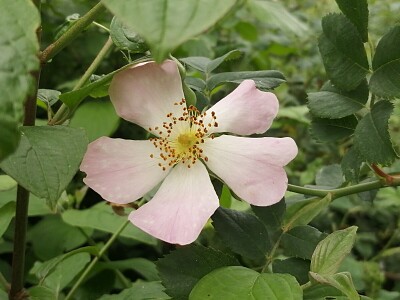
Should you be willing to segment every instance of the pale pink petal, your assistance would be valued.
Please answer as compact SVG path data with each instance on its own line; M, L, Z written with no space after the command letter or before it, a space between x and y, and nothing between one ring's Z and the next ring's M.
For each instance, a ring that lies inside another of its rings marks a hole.
M184 97L182 87L181 80L177 66L174 61L168 60L159 65L154 62L144 63L117 73L113 78L109 90L109 95L118 115L124 119L139 125L147 130L152 127L152 133L158 135L163 135L158 133L162 128L163 122L168 122L171 120L166 115L171 113L175 116L181 117L183 105L174 105L174 103L179 103ZM160 127L156 132L155 127Z
M292 160L296 155L298 150L294 141L290 138L273 138L269 137L259 138L248 138L223 135L214 139L207 139L203 147L204 155L208 158L206 163L210 170L223 180L240 198L251 204L259 206L266 206L271 205L277 202L283 197L287 187L287 177L283 166Z
M102 137L89 144L88 149L79 168L88 175L83 181L106 200L115 203L126 204L134 201L140 198L163 180L170 170L167 166L165 171L157 164L162 161L159 157L159 152L150 141L135 141ZM152 153L154 158L149 157Z
M202 163L198 162L189 169L185 165L181 163L175 166L162 184L155 196L146 204L130 214L129 218L132 223L144 231L157 238L172 244L177 244L184 245L195 241L209 218L219 206L218 198L211 183L208 173L205 167Z
M271 125L273 120L277 114L279 106L279 102L274 94L269 92L264 92L257 89L253 80L244 80L235 90L206 111L206 116L204 121L207 125L211 120L211 113L215 111L216 120L218 127L212 126L209 132L228 132L241 135L248 135L258 133L264 133Z

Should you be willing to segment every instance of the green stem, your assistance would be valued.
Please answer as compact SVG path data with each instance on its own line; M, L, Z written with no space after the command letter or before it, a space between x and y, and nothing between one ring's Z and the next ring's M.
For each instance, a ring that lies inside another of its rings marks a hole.
M262 269L261 273L264 273L266 269L271 263L272 262L276 252L280 244L280 242L282 238L284 232L282 232L277 240L274 245L267 258L267 260L265 264Z
M390 185L388 185L382 180L373 180L373 181L356 184L356 185L333 189L328 190L324 189L316 189L297 186L296 185L288 184L288 191L306 195L318 196L319 197L324 197L328 194L332 194L332 200L348 195L355 194L362 192L378 189L391 186L400 186L400 181L397 180Z
M80 88L88 81L90 77L96 70L102 61L108 53L112 47L113 43L110 37L109 37L104 45L95 58L92 63L85 72L73 89L73 91ZM61 106L52 119L47 123L50 125L62 124L69 117L70 113L67 105L63 104Z
M129 223L128 219L127 221L123 223L107 242L100 251L98 255L93 259L89 265L81 275L69 292L65 298L64 300L70 300L73 295L76 291L79 286L81 285L93 268L98 261L104 254L124 229Z
M100 2L95 6L81 18L74 23L60 38L53 43L48 46L45 50L41 52L40 59L41 63L44 64L55 56L59 52L74 40L83 30L87 28L87 26L91 24L97 16L105 10L105 8L101 2Z

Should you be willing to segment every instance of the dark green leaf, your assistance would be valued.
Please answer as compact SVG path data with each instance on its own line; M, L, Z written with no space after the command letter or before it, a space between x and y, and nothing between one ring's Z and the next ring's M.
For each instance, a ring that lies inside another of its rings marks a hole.
M339 269L340 265L343 260L350 252L352 248L355 241L356 235L357 227L353 226L346 229L336 231L330 234L323 240L318 244L312 256L311 263L310 271L320 274L327 274L325 275L334 274Z
M98 262L97 265L99 269L109 269L113 270L117 269L125 271L126 270L132 270L141 275L145 279L149 281L155 281L160 280L158 273L156 269L155 263L151 261L144 258L131 258L129 259L116 261L104 262Z
M329 275L323 275L312 272L310 272L310 276L314 280L319 283L326 284L334 287L341 291L347 296L349 300L358 300L361 298L360 297L357 292L352 281L350 273L346 272Z
M368 42L368 5L367 0L336 0L337 3L340 9L344 14L356 27L363 41L364 42Z
M28 232L28 241L31 243L36 256L43 260L48 260L63 253L73 249L81 245L87 241L87 236L79 229L63 222L59 216L53 215L46 217L32 227Z
M317 198L318 199L303 200L305 201L298 202L287 207L286 212L284 219L284 232L286 232L293 228L297 226L306 225L319 214L322 210L328 206L331 201L331 196L328 194L327 196L321 199Z
M278 259L274 260L272 264L272 268L274 273L281 273L285 274L286 273L291 275L295 277L300 284L304 284L309 281L308 274L310 267L310 261L299 258L292 257L287 259L282 260Z
M211 299L215 300L226 299L255 300L283 300L302 300L303 292L295 278L288 274L275 274L259 273L253 270L240 266L232 266L218 269L203 277L194 288L190 294L189 300L198 300Z
M30 300L57 300L58 298L57 293L58 295L57 291L54 291L54 290L44 286L36 286L29 288L29 292Z
M330 119L314 118L311 124L311 132L312 136L320 141L326 142L330 142L345 138L353 134L358 122L356 117L353 115L338 119Z
M238 50L233 50L229 52L220 57L217 58L209 62L206 67L206 73L209 74L217 68L223 63L227 61L238 59L242 54L242 52Z
M32 74L39 69L39 61L37 56L39 49L39 45L36 34L36 30L40 24L40 16L33 2L29 0L14 1L0 0L0 5L3 9L0 10L0 43L1 47L0 64L0 90L2 94L0 98L0 161L13 152L17 147L20 137L20 135L17 129L22 120L23 114L23 105L28 95L32 94L34 88L36 84Z
M346 296L339 290L331 286L325 285L315 285L311 287L304 290L304 300L348 300Z
M112 295L105 295L97 300L139 300L152 299L163 300L172 299L168 295L164 293L164 288L160 282L155 281L151 282L146 282L138 281L134 283L131 287L122 291L121 293Z
M197 35L209 28L225 15L235 4L237 0L227 0L223 1L205 0L201 1L193 0L148 0L118 1L108 0L103 2L119 19L145 39L149 45L154 59L158 62L163 61L171 51L184 42Z
M364 46L355 26L342 14L332 14L325 16L322 20L322 24L323 34L320 36L318 45L327 74L333 84L342 90L347 91L355 89L365 77L369 70L368 60L365 51Z
M87 138L83 130L62 126L41 126L39 127L21 127L22 136L17 151L10 156L0 164L0 166L6 173L12 177L22 186L37 196L46 199L51 207L55 206L62 193L70 182L78 169L88 143Z
M268 233L263 223L255 216L245 212L241 212L220 207L212 216L213 223L212 223L215 229L223 241L225 245L235 252L243 256L253 259L264 259L271 246L269 239Z
M202 79L194 77L189 77L189 76L185 78L185 82L187 85L187 86L196 91L200 91L200 92L204 90L206 86L205 82Z
M316 185L330 188L334 188L338 187L342 185L344 181L343 178L343 174L341 168L338 164L334 164L334 165L325 166L320 169L317 173L316 176Z
M188 245L190 246L181 247L162 258L156 263L161 278L168 294L176 300L186 300L188 297L191 290L202 277L214 270L222 267L229 266L239 265L236 259L222 252L209 248L198 245Z
M216 87L222 84L227 83L235 83L239 84L246 79L250 79L254 80L257 87L261 89L272 89L277 87L284 82L285 82L285 78L281 72L272 70L266 71L248 71L230 72L220 73L210 76L207 82L207 88L211 91Z
M256 215L267 227L267 228L274 229L281 227L284 215L286 208L285 200L281 199L279 202L273 205L269 206L251 206L251 208Z
M122 217L115 214L110 207L104 201L90 208L83 210L76 210L74 209L66 210L62 215L63 220L70 225L86 228L90 228L112 233L113 233L126 221L126 217ZM156 239L150 236L130 223L122 232L120 236L131 238L146 244L153 245L157 243Z
M378 101L372 108L370 112L361 119L355 130L354 145L364 160L370 163L376 163L384 165L390 165L398 156L395 151L392 144L388 130L388 121L393 110L393 105L388 101Z
M345 117L353 114L365 107L365 104L368 100L369 91L366 80L363 80L359 86L355 90L347 92L343 92L329 84L319 92L311 93L308 94L308 106L312 114L318 117L334 119Z
M391 29L388 33L381 38L378 44L372 63L373 73L370 79L370 88L371 92L377 95L385 97L400 97L400 54L397 46L400 42L400 24Z
M122 50L127 50L133 53L144 53L149 49L147 45L143 39L135 32L121 22L116 18L114 17L111 22L110 29L110 36L112 40L117 47Z
M45 103L46 103L47 106L50 107L56 103L59 99L59 97L61 93L60 91L47 89L39 89L38 92L37 98Z
M193 57L180 58L179 60L185 64L191 67L204 73L206 73L206 70L207 66L211 61L212 60L206 57L193 56Z
M360 168L363 161L361 158L359 153L353 147L347 151L342 160L341 165L342 170L346 179L347 180L353 182L359 182Z
M326 236L316 228L306 225L304 226L298 226L293 228L287 232L283 234L281 239L284 252L287 256L298 257L305 259L311 259L313 253L315 248L320 241Z
M111 102L107 101L91 101L84 103L78 107L70 121L70 126L76 128L84 128L88 137L90 142L102 136L109 136L117 129L119 122L119 118L116 114L115 110Z

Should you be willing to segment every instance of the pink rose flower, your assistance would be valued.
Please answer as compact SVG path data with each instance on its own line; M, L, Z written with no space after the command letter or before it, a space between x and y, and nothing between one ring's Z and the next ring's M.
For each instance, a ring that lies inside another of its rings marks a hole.
M81 165L81 170L88 175L83 181L106 200L113 203L126 204L134 201L142 197L161 182L161 186L151 200L137 210L130 212L129 219L132 223L149 234L169 243L185 245L195 241L206 222L219 206L219 199L212 185L207 169L214 173L230 187L237 196L253 205L266 206L276 203L283 197L287 187L287 176L283 167L297 155L297 146L291 138L274 138L270 137L252 138L242 137L224 134L247 135L266 132L277 113L279 104L275 94L258 90L253 80L245 80L231 93L205 112L200 112L195 108L186 106L180 77L176 63L172 61L166 61L160 65L153 62L141 64L125 70L114 76L109 91L111 100L119 116L144 128L155 136L147 140L127 140L102 137L90 144Z

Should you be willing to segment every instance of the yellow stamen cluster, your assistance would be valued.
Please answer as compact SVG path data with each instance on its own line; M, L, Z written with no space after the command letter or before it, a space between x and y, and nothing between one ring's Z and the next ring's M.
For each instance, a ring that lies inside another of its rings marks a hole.
M184 164L189 168L196 163L198 159L208 161L207 156L204 156L201 145L204 143L206 138L214 138L213 134L209 133L211 127L218 127L215 112L211 112L211 122L206 124L203 122L207 112L200 113L197 108L191 105L187 108L185 98L180 101L173 104L181 107L182 111L181 115L176 116L171 112L166 114L167 121L163 123L161 127L148 128L148 131L160 137L149 138L155 147L161 151L159 155L150 154L150 158L160 159L159 165L164 171L168 166L172 166L180 162Z

